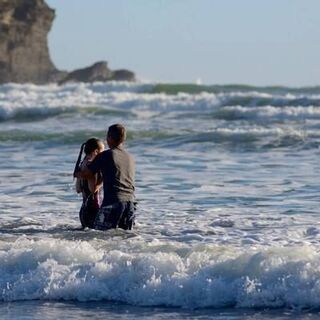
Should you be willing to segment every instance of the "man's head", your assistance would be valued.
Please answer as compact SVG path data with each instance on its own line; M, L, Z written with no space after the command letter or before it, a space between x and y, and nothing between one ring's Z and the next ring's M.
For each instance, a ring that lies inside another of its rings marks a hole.
M112 148L113 148L118 146L124 142L126 138L126 130L124 126L120 124L113 124L115 125L111 125L108 129L107 136L107 142L109 147Z

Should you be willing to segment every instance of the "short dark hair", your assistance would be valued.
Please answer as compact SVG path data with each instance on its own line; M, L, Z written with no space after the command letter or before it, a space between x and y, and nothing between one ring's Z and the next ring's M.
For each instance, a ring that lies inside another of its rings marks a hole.
M124 126L120 124L114 124L109 127L108 130L107 136L113 139L115 143L120 144L125 141L126 137L126 130Z

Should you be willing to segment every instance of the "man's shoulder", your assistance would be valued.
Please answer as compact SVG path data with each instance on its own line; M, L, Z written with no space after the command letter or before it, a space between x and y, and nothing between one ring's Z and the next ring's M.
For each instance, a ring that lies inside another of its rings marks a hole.
M121 149L116 148L112 148L114 149L109 149L105 150L99 154L98 153L97 159L99 156L99 158L104 160L117 158L119 154L123 154L127 155L131 157L131 156L125 149L121 148Z
M130 153L123 147L119 148L117 148L111 149L113 159L116 159L121 161L125 161L134 162L134 158L131 153Z
M122 153L128 156L128 157L133 159L133 155L126 149L124 147L117 149Z
M98 155L99 157L104 158L110 157L112 154L112 150L110 149L106 149L108 150L105 150L99 154Z
M110 151L112 153L120 153L129 154L129 152L122 146L123 147L118 147L106 150L106 151Z
M89 168L95 165L98 165L104 162L109 158L110 158L110 153L108 151L110 150L106 150L102 152L97 155L93 161L89 164Z

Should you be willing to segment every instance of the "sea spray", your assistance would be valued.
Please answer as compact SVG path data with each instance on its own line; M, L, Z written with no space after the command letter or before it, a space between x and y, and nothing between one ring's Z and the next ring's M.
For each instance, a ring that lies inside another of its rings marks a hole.
M1 301L30 300L34 299L47 300L77 300L81 301L104 300L116 301L141 306L170 306L192 308L201 308L208 307L219 308L229 306L252 307L309 307L316 308L320 306L319 292L320 288L319 277L320 254L314 247L277 248L248 250L236 250L231 247L219 248L212 246L203 247L197 253L197 247L188 247L189 253L181 256L176 252L145 252L123 252L118 250L98 249L86 241L77 242L50 240L35 241L24 239L13 243L10 247L1 245Z

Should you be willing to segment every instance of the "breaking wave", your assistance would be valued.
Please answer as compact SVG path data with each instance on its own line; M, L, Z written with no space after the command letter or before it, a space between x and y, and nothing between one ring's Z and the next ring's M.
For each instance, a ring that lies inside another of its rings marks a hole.
M133 144L137 141L137 143L151 143L155 146L164 144L168 147L182 146L189 144L206 145L211 144L215 145L224 144L248 146L259 146L269 148L273 148L298 145L306 143L311 139L320 139L320 134L317 132L309 132L308 135L305 131L300 130L277 128L247 127L241 128L220 128L204 132L181 132L177 133L173 132L147 130L129 131L127 135L128 143ZM19 130L15 129L8 131L0 131L0 142L4 143L9 142L41 142L67 145L78 144L84 141L90 137L104 137L105 133L103 130L80 130L65 132L48 132Z
M320 92L309 94L299 92L285 93L262 91L245 91L238 89L238 91L227 91L222 87L214 92L202 91L196 94L177 92L174 96L155 89L157 85L148 84L112 83L101 83L87 84L82 83L78 84L68 84L64 86L51 85L43 86L10 84L0 86L0 120L4 121L12 119L23 120L33 120L38 118L54 116L65 113L81 113L108 114L125 112L129 113L150 112L155 115L165 112L196 112L200 113L211 112L213 116L227 119L246 117L254 118L276 116L286 119L294 117L298 118L319 117L320 111Z
M136 253L98 247L86 241L73 242L64 240L30 240L22 238L12 243L1 243L0 256L0 269L2 275L0 279L1 301L33 300L67 300L90 301L106 300L141 306L167 306L191 308L210 308L233 307L255 308L259 307L276 308L286 307L301 308L320 308L320 291L319 272L320 254L314 247L276 248L246 251L229 247L201 246L182 250L178 247L174 250L159 251L159 243L151 243L145 248L136 249Z

